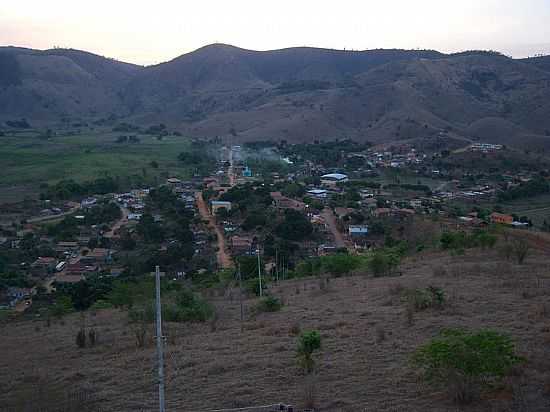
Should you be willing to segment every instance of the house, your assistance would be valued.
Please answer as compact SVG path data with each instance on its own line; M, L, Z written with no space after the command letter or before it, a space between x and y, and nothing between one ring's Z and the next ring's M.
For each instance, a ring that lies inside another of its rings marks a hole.
M167 184L172 186L176 186L182 183L181 180L173 177L172 178L168 178L166 181Z
M335 246L333 245L329 245L323 244L321 246L320 244L317 250L319 256L324 256L335 253L339 249Z
M30 299L34 291L32 288L28 288L8 287L5 294L7 298L8 304L11 308L12 307L16 306L19 302L23 300Z
M348 233L351 238L361 238L369 234L369 230L367 225L350 225L348 229Z
M231 202L227 201L211 201L211 210L212 214L216 214L217 210L224 208L227 212L231 211L231 206L232 206Z
M335 216L339 219L341 220L347 216L355 212L356 212L356 210L351 208L340 207L336 207L334 210Z
M307 191L307 194L317 199L326 199L328 194L327 190L323 189L314 189Z
M66 252L73 252L77 251L79 247L79 243L77 242L61 241L59 242L58 242L54 249L57 253L62 254Z
M365 208L370 209L376 209L378 205L378 203L376 199L374 198L369 198L362 200L361 203Z
M49 274L53 273L57 264L57 259L52 257L38 257L36 261L31 265L31 272L34 276L43 277L47 276Z
M97 199L93 197L89 197L82 200L81 205L82 208L90 208L96 205L97 203Z
M82 277L86 274L95 273L100 269L96 266L92 265L88 265L81 261L77 262L68 264L65 273L66 275L56 277L56 282L60 279L70 279L71 282L75 277Z
M234 255L243 255L252 253L252 243L253 245L252 239L246 237L234 236L230 240L231 249Z
M303 202L283 196L280 192L271 192L270 194L274 202L275 208L282 210L291 209L299 211L302 211L306 209L306 206Z
M334 186L338 183L343 183L348 181L348 176L344 174L338 173L329 173L331 174L326 174L322 176L321 177L321 183L324 185L330 186Z
M111 250L103 248L96 248L91 251L89 251L87 255L81 257L80 262L86 265L94 265L99 266L107 264L111 261Z
M495 212L490 215L490 220L492 223L508 225L512 225L513 223L513 217L510 215L498 213Z
M393 213L392 209L388 208L378 208L373 211L374 216L379 217L385 217L389 216Z

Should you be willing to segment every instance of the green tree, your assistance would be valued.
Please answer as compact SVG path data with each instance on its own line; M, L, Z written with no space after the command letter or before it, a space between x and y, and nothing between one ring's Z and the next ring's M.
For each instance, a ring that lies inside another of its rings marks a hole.
M434 384L445 385L453 390L452 395L455 401L465 402L473 400L476 390L480 386L491 383L505 376L512 367L520 362L521 358L516 355L514 345L511 339L507 336L493 331L483 330L476 332L469 332L461 330L451 329L442 332L440 336L417 349L412 358L414 365L420 368L427 380ZM458 380L459 385L455 385Z
M298 343L297 352L298 360L299 364L307 375L313 372L315 365L315 361L313 357L313 353L321 348L321 339L320 335L318 331L312 330L314 331L305 331L300 335Z

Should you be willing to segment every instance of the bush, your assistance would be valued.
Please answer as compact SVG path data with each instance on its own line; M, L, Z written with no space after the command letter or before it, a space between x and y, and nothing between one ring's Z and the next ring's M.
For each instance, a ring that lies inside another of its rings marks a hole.
M300 365L303 369L306 374L309 374L313 371L315 364L313 357L313 353L321 348L321 339L320 335L318 331L304 331L300 336L298 344L297 353Z
M443 290L439 288L432 286L427 287L429 288L421 289L416 289L409 291L408 298L409 303L411 303L416 311L421 311L430 308L435 307L440 308L444 305L445 301L445 294Z
M378 250L374 252L368 261L368 266L371 271L375 277L383 276L389 274L399 265L400 261L400 256L398 252L392 249L386 248L387 249Z
M247 280L245 284L246 290L250 293L252 293L256 295L256 296L260 296L260 281L258 277L254 277L254 278ZM262 292L266 290L267 287L265 278L262 278Z
M468 332L460 330L444 330L441 335L427 344L420 347L414 354L412 360L414 365L421 369L426 379L433 384L442 384L452 391L451 396L456 402L469 402L475 397L475 389L504 377L512 367L520 362L521 358L516 355L512 340L507 336L491 331L484 330L476 332Z
M201 297L186 289L184 289L177 294L175 304L163 306L163 316L167 321L180 322L190 321L203 322L211 318L214 313L212 306Z
M50 309L52 315L56 317L61 317L73 311L73 305L70 297L64 295L58 297L53 305Z
M512 250L518 264L523 264L528 254L530 248L529 243L524 239L518 238L513 240L512 245Z
M202 322L206 321L212 317L214 313L212 306L201 297L186 289L182 289L173 294L169 294L163 298L162 311L162 316L164 321L173 322ZM129 311L129 317L130 321L135 323L154 322L156 314L154 308L153 301L149 302L140 307L132 307Z
M82 328L77 332L76 339L76 344L78 348L85 348L86 344L86 333L84 329Z
M283 306L283 303L277 298L273 296L268 296L261 299L261 300L257 306L257 310L261 312L275 312L280 311Z

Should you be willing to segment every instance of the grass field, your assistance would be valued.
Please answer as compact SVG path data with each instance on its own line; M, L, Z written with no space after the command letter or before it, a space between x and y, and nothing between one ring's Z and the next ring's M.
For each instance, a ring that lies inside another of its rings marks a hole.
M498 203L492 202L488 202L472 203L456 201L452 203L465 211L470 211L475 206L487 209L492 209L498 204L506 214L515 214L519 216L526 216L533 221L534 226L539 227L543 224L544 220L550 221L550 195L546 194L547 195L541 195L530 198L519 199L507 202L502 202Z
M469 250L464 256L453 256L443 253L428 253L404 262L400 278L373 278L364 274L332 280L322 289L318 279L290 280L272 288L271 292L286 302L281 312L252 315L250 309L259 302L254 297L244 300L247 316L241 330L238 290L209 294L209 300L217 307L218 321L203 324L165 322L167 399L168 410L189 412L286 402L302 407L306 396L307 381L298 368L296 357L297 333L301 330L320 330L323 348L315 356L318 371L314 379L315 404L323 411L434 411L439 412L526 411L550 411L550 320L548 254L532 251L524 265L516 265L499 257L496 251ZM86 314L85 324L97 331L99 342L94 348L78 349L74 337L84 321L77 313L49 324L44 318L4 324L0 350L0 406L16 406L19 399L25 399L41 389L47 396L55 388L88 388L96 401L93 406L102 411L155 411L157 406L154 333L152 324L147 326L148 344L144 349L136 347L134 332L138 325L128 323L128 315L115 309ZM438 334L444 328L492 329L510 335L527 361L502 383L482 393L481 400L460 409L449 401L445 391L426 386L410 364L410 356L416 348ZM407 308L401 291L405 288L424 288L432 285L442 288L447 299L444 308L416 312L411 323L407 319ZM39 406L46 409L49 404L46 398Z
M116 143L116 138L122 133L104 132L97 131L78 135L56 136L50 139L44 139L33 133L29 133L0 137L0 162L2 169L0 176L0 188L10 188L10 193L0 194L0 201L7 201L11 197L17 198L34 193L41 183L51 184L63 179L70 178L79 181L91 180L106 174L123 177L138 175L148 177L174 175L180 177L187 177L191 171L177 160L177 155L189 148L190 142L187 138L174 136L166 137L159 141L155 136L139 135L140 143ZM150 166L152 161L156 161L159 166L156 170Z

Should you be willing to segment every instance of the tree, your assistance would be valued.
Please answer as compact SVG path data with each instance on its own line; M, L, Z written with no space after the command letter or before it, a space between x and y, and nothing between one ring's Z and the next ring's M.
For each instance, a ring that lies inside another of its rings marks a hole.
M315 362L313 358L313 353L321 348L321 338L319 332L314 330L315 331L305 331L300 335L298 343L297 352L298 360L299 364L303 369L306 374L310 374L314 371Z
M309 237L313 231L313 227L311 223L304 215L298 211L290 209L285 211L285 217L283 222L276 228L276 234L281 237L288 240L299 241Z
M137 232L143 237L145 241L150 242L161 242L164 238L164 231L162 227L156 222L151 214L143 214L136 228Z
M452 329L443 331L440 336L416 350L413 356L413 365L421 369L426 379L433 384L445 385L450 392L454 401L466 403L473 400L479 387L493 382L503 377L515 365L519 363L522 359L515 354L515 350L512 340L507 336L491 331L484 330L473 332Z
M522 238L517 238L512 241L512 250L518 264L523 264L527 256L530 249L529 243L524 239Z

